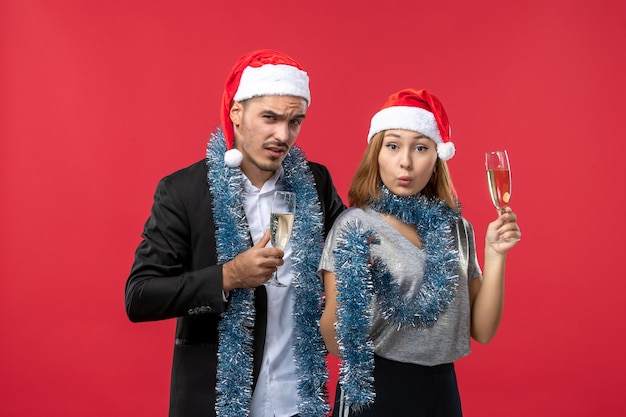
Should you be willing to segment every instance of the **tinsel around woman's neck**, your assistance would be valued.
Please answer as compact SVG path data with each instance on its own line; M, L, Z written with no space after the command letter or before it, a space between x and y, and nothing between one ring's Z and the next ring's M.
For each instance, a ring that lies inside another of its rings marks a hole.
M339 229L335 251L335 272L337 287L337 338L342 356L339 379L347 401L354 409L359 409L373 402L375 397L373 386L373 345L368 333L371 304L374 293L384 319L397 329L409 325L417 327L431 327L435 325L439 316L444 313L455 296L458 285L458 253L451 227L459 220L459 214L442 201L418 195L404 197L396 195L383 185L380 199L370 200L369 205L374 211L395 216L404 223L414 225L423 245L426 258L422 283L415 297L407 300L383 260L372 255L371 247L381 242L375 230L364 229L360 220L348 221Z

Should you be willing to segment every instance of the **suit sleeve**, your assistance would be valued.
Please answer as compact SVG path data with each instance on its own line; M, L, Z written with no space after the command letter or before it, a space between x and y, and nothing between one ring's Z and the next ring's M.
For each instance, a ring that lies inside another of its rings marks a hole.
M160 320L188 315L215 314L222 312L225 307L222 290L222 265L208 265L198 268L198 262L193 260L194 256L192 242L195 238L192 234L190 219L195 215L187 211L193 204L187 204L169 178L164 178L157 187L151 214L144 227L143 238L136 251L135 258L125 289L125 304L128 317L133 322Z

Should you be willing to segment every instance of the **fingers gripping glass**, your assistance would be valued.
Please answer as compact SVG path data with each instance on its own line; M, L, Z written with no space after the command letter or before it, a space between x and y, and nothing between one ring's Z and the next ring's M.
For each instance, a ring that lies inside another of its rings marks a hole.
M296 202L296 196L294 192L280 191L275 191L274 198L272 204L270 223L270 236L272 246L284 250L289 242L292 232L295 214ZM277 270L271 279L266 284L281 287L287 287L278 280Z

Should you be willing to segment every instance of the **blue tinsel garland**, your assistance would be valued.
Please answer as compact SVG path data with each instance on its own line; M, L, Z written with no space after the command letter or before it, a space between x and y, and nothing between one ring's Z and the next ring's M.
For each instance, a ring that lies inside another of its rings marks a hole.
M375 397L373 385L373 347L369 335L371 301L374 293L384 318L398 328L408 325L419 327L432 327L454 298L458 287L458 251L452 229L461 216L442 201L427 198L421 195L401 197L390 192L386 187L382 187L382 198L370 201L370 206L377 212L392 215L408 224L415 224L426 255L423 282L416 296L406 300L382 259L371 257L370 245L379 243L374 231L363 229L359 221L346 222L339 231L335 252L336 264L335 271L337 286L337 337L342 356L340 371L340 383L347 401L353 409L359 409L373 402Z
M375 397L372 370L374 366L373 346L368 334L370 322L369 308L372 296L372 283L369 259L370 255L370 249L368 241L373 234L371 230L363 230L358 220L344 223L337 236L337 246L334 252L337 293L337 315L336 332L338 343L342 358L340 367L339 380L347 403L357 409L372 402ZM373 243L379 243L376 239Z
M291 241L294 296L294 358L298 380L299 414L304 417L318 417L326 415L329 409L325 387L328 378L325 359L325 347L319 331L320 305L323 290L316 272L322 249L323 218L312 174L308 168L304 155L297 147L292 147L283 164L284 173L282 181L285 190L297 193L297 207ZM254 295L252 290L236 289L231 292L229 308L223 313L219 326L216 415L223 417L237 417L248 416L252 392L253 331L255 316ZM207 147L208 181L213 200L213 214L217 230L216 234L218 259L221 265L251 247L248 225L243 207L242 194L244 177L240 169L227 167L222 160L227 147L220 129L212 134Z

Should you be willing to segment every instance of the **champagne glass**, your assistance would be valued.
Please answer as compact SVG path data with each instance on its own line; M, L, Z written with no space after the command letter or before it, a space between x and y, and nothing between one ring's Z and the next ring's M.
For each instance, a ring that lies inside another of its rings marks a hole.
M508 204L511 196L511 179L509 159L508 154L506 150L493 151L486 152L485 159L486 170L491 198L494 205L501 213Z
M296 196L294 192L280 191L276 191L273 198L270 222L270 234L272 246L284 250L289 242L292 232L295 214L296 202ZM271 280L266 284L281 287L287 287L278 280L277 270Z

